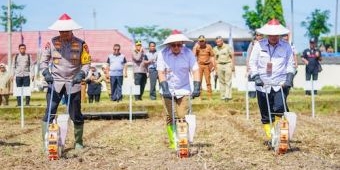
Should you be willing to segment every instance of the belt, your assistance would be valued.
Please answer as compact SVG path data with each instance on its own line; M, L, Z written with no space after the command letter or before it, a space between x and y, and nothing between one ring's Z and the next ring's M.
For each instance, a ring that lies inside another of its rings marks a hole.
M150 70L154 69L152 70L156 70L156 68L149 68Z
M222 65L227 64L231 62L229 62L220 62L222 63L217 63Z

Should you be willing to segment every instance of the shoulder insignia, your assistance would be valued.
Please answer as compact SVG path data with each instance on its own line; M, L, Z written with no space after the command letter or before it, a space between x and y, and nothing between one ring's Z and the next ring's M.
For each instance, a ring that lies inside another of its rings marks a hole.
M71 48L73 50L80 50L78 51L82 50L80 48L80 44L78 42L74 41L72 41Z
M88 47L86 43L83 44L83 45L81 57L81 64L83 65L92 63L91 62L91 56L90 56Z

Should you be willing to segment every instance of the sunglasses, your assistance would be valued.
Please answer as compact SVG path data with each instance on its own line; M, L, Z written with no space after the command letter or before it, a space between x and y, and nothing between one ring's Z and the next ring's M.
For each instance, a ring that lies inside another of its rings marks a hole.
M176 47L182 47L184 45L180 44L171 44L171 47L175 48Z

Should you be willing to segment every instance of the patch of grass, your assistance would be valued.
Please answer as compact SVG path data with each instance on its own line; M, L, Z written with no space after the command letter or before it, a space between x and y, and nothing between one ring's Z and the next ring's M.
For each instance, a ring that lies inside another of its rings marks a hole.
M246 110L245 97L245 93L233 90L233 100L229 101L225 101L219 100L219 92L213 92L213 100L206 100L206 95L204 91L202 95L203 101L197 98L192 101L192 109L195 114L201 112L205 113L211 111L222 110L222 113L235 114L245 114ZM328 88L325 90L320 90L317 96L315 96L315 109L316 113L321 114L338 113L340 109L340 89L336 88ZM122 102L111 102L105 92L104 94L103 92L100 103L96 103L92 104L88 103L82 103L82 112L106 112L129 111L129 97L125 96ZM311 113L311 97L304 94L304 90L292 89L290 92L288 99L288 105L291 111L298 113ZM36 92L32 94L31 106L25 107L24 111L25 115L25 119L41 119L45 113L46 107L46 94L43 92ZM159 95L157 101L149 100L148 92L146 92L143 98L143 101L133 101L133 111L147 111L150 117L157 116L162 116L164 111L164 107ZM16 101L15 97L11 97L10 106L0 108L0 119L11 120L15 120L20 119L20 107L15 107ZM258 108L257 99L250 98L249 101L249 108L251 113L258 112ZM66 105L60 105L58 109L58 113L66 113Z

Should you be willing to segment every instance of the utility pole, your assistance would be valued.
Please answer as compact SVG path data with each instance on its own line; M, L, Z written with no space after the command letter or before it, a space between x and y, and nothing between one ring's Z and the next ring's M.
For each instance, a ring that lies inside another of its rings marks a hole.
M338 51L337 46L338 48L337 43L337 32L338 18L338 0L336 0L336 9L335 24L335 33L334 48L334 52L337 53Z
M11 0L8 0L7 18L7 24L8 40L8 60L7 65L8 63L8 68L13 68L12 67L11 63L12 47L12 40L11 36L12 38L11 27ZM10 70L12 69L8 69Z
M291 42L294 43L294 11L293 4L293 0L291 0Z
M93 15L94 25L94 29L97 29L97 25L96 16L96 11L94 7L93 10Z

